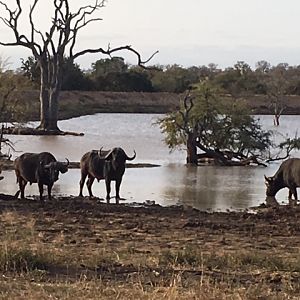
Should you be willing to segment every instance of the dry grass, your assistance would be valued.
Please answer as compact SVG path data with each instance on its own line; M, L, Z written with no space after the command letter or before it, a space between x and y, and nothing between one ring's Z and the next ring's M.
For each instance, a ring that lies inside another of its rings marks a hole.
M293 251L284 251L285 237L281 237L278 241L264 239L260 247L252 248L238 249L242 235L232 234L232 243L228 242L230 237L225 240L213 231L209 231L207 236L202 226L200 232L203 242L198 242L192 229L186 230L179 224L175 225L175 218L164 216L141 216L132 210L130 216L127 212L103 213L86 210L85 214L68 209L64 212L59 209L55 212L51 210L39 211L32 210L21 212L17 209L3 210L0 216L0 299L156 299L299 299L300 291L300 272L299 249L295 246ZM172 235L172 229L168 227L172 223L177 232ZM158 231L164 228L169 236ZM185 224L199 224L184 220ZM143 225L139 228L141 220ZM256 241L261 240L260 235Z

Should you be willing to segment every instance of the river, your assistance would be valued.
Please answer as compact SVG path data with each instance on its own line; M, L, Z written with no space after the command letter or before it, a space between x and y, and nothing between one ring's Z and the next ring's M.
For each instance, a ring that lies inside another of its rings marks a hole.
M163 137L158 126L152 124L163 115L153 114L111 114L98 114L60 121L59 126L62 130L84 132L85 136L20 136L12 135L8 137L13 141L18 152L12 155L17 156L24 152L33 152L50 151L60 160L67 158L71 161L79 161L84 153L93 149L107 149L117 146L124 148L128 155L132 156L134 149L137 153L137 157L133 162L158 164L162 167L148 168L130 168L126 170L121 187L121 197L126 198L125 202L142 202L149 200L162 205L169 205L186 204L202 210L235 210L246 209L264 202L265 196L264 174L271 177L276 171L280 163L274 163L266 168L253 166L243 167L220 167L214 166L186 167L185 162L185 152L177 150L171 153L163 141ZM294 137L300 124L300 116L281 116L279 129L273 126L272 116L259 116L260 121L265 129L278 130L277 140L287 135ZM54 184L53 195L78 195L79 191L80 170L72 169L65 174L61 174L59 181ZM14 173L10 171L2 171L5 178L0 183L2 193L13 194L18 190ZM93 188L95 196L105 198L105 185L103 181L95 182ZM25 192L27 196L38 195L37 184L27 186ZM287 188L277 194L278 201L287 202ZM112 197L114 194L114 183L112 189ZM87 195L86 186L83 193ZM299 151L295 156L299 155Z

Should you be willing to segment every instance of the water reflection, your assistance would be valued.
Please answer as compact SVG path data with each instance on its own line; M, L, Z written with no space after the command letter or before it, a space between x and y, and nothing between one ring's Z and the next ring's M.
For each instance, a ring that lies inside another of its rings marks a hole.
M163 165L158 168L127 169L121 187L121 196L130 201L143 202L147 200L153 200L162 205L185 204L201 209L225 210L230 209L242 209L257 205L265 201L265 189L263 175L272 176L276 171L280 163L274 163L267 168L259 167L218 167L212 166L190 167L185 166L185 153L181 151L175 151L170 154L169 150L163 142L163 137L158 127L151 125L159 115L155 114L99 114L91 116L87 116L58 122L61 129L86 133L83 137L67 136L10 136L16 147L20 151L16 156L23 152L30 152L51 151L58 159L63 160L67 157L72 161L78 161L83 153L92 149L98 149L102 146L106 149L116 146L122 146L130 156L134 148L137 153L137 159L133 162L146 162ZM79 195L80 170L70 170L65 174L60 174L60 180L53 186L53 195ZM288 134L293 137L299 127L299 116L282 116L281 125L278 129L282 133L277 135L277 139L282 139L282 135ZM14 194L17 188L14 172L6 171L2 173L6 178L0 182L1 192L5 193ZM101 197L105 197L105 185L102 181L93 185L94 194ZM275 129L272 125L272 116L259 117L265 129ZM38 188L34 184L26 187L26 195L38 195ZM287 189L279 192L277 196L278 202L287 202ZM83 194L87 195L86 187ZM114 194L114 187L111 193Z
M182 168L181 176L173 187L164 189L164 195L170 199L177 199L178 203L184 204L203 209L217 209L224 210L228 208L241 209L249 207L257 202L259 195L258 191L253 190L255 177L255 173L257 172L257 167L248 167L244 168L234 167L224 167L202 166L200 167L188 167ZM175 173L175 170L174 170L169 173Z

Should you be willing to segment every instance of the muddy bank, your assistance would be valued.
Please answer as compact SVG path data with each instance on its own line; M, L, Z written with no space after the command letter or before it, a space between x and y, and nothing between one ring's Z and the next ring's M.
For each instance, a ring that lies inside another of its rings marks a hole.
M83 277L87 293L93 292L92 283L97 282L97 287L94 296L90 295L88 299L111 299L111 294L106 295L104 291L110 287L119 293L119 299L226 299L255 299L259 296L272 299L289 299L300 295L300 270L297 262L300 248L300 207L281 206L276 208L266 208L254 214L246 212L209 213L196 210L189 207L163 207L156 205L144 207L131 207L127 205L104 204L96 199L61 197L42 205L37 201L4 199L0 197L0 227L1 245L5 243L7 235L13 232L9 242L24 248L23 242L31 249L48 251L55 262L47 260L37 273L23 276L19 292L24 292L24 282L28 290L32 283L43 287L43 291L47 291L46 285L51 283L52 289L47 293L57 294L63 282L69 288L76 289ZM16 288L10 290L7 295L18 294L18 275L2 271L0 286L7 286L12 282ZM171 297L163 297L161 293L157 293L157 289L167 292L177 292ZM82 295L76 290L77 296ZM68 290L68 295L74 291Z
M179 107L183 95L172 93L153 93L131 92L108 92L86 91L62 91L60 96L59 113L59 119L66 119L79 116L100 113L166 113L174 110ZM22 93L15 93L15 97L21 99L25 106L31 120L39 120L39 91L33 90L31 91L22 91ZM257 95L250 97L245 100L249 106L253 114L272 114L270 107L270 100L264 96ZM300 114L300 96L286 96L284 101L285 109L283 114ZM232 98L224 95L223 101L231 102Z
M60 95L59 112L59 119L65 119L98 113L165 113L173 110L179 106L180 94L164 93L120 92L105 92L83 91L62 91ZM22 94L16 92L14 97L20 98L26 106L26 110L28 113L30 120L39 120L39 91L35 90L23 91Z

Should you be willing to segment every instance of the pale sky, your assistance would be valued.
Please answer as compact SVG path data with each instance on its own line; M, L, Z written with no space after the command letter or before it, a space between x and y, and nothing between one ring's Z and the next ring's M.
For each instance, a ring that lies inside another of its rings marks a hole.
M180 0L108 0L105 7L98 11L95 17L102 17L103 21L92 23L80 33L77 43L77 49L102 47L106 48L109 43L113 47L124 45L132 45L145 59L158 49L160 51L149 64L178 64L185 67L207 65L212 62L222 68L233 66L237 61L242 60L254 67L257 61L265 60L274 65L285 62L291 65L300 65L300 0L292 0ZM26 58L31 53L20 47L9 48L0 46L0 56L9 59L13 67L20 67L20 57ZM39 0L38 12L35 16L37 27L43 30L49 18L53 0ZM87 55L75 61L84 69L90 68L91 63L105 57L98 55ZM6 27L0 22L0 40L8 42L13 40ZM95 2L92 0L69 0L70 6L78 7ZM127 63L135 64L137 59L131 54L120 51L119 55L124 57ZM27 3L32 3L32 0L22 0L23 6ZM16 0L3 0L10 5ZM26 29L25 22L22 28Z

